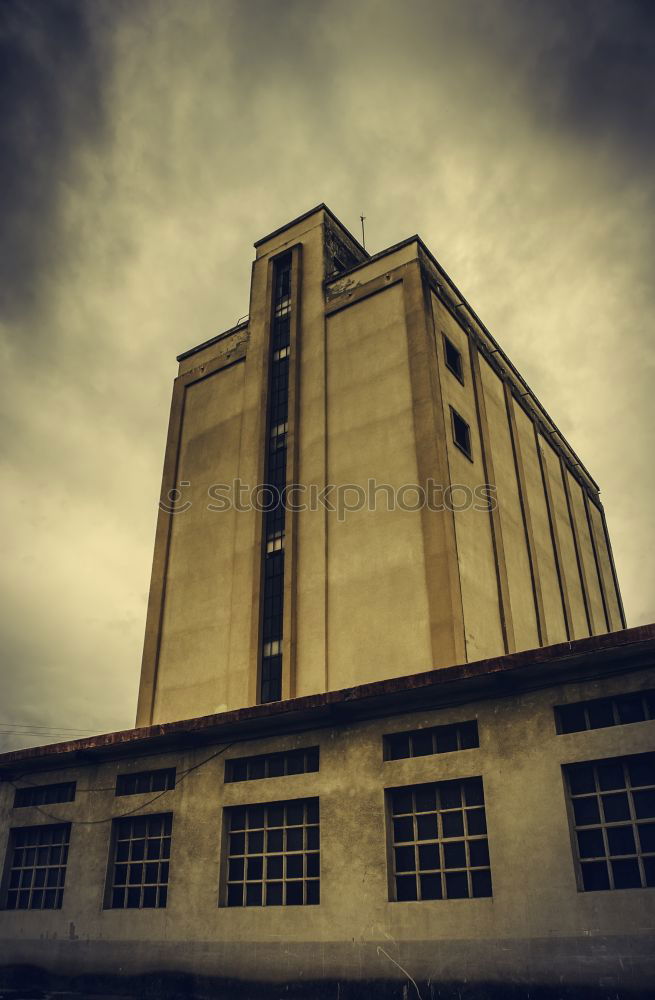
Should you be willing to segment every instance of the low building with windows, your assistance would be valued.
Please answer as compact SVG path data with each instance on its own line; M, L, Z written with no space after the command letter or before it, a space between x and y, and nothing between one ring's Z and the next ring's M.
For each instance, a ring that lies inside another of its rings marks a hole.
M417 236L371 257L323 205L257 242L248 321L183 354L173 392L135 729L0 756L0 982L156 995L358 997L645 996L655 987L652 931L655 914L655 626L626 628L598 487L506 355Z

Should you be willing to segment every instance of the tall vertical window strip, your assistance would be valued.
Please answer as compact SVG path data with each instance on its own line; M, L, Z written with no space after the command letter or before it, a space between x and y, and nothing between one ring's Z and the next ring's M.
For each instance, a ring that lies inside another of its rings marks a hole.
M264 542L262 584L263 597L260 702L265 703L281 699L282 680L283 598L284 593L285 537L285 510L282 495L286 484L291 303L291 255L278 260L275 270L273 313L270 347L270 366L265 477L267 509L264 514Z

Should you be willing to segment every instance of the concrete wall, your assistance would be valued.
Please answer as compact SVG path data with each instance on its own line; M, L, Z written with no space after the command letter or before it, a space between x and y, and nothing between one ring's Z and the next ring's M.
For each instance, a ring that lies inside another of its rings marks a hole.
M226 640L230 630L233 592L233 553L238 513L233 509L221 512L209 510L208 490L213 484L230 483L238 472L243 400L244 362L239 362L190 385L186 390L178 470L179 481L191 484L181 490L183 500L193 505L173 516L168 561L167 581L158 669L158 681L154 710L156 719L185 718L226 710L241 703L239 686L230 691L230 648ZM189 665L193 671L193 684L189 683Z
M593 504L588 504L590 522L593 529L593 536L600 567L600 574L603 582L610 625L610 632L622 627L623 618L619 592L614 573L609 539L601 510Z
M629 675L573 683L450 707L427 704L421 711L239 743L228 748L209 746L29 775L24 783L78 780L76 802L38 809L12 809L14 787L6 781L0 785L0 858L4 859L9 827L48 823L52 817L73 823L63 908L59 911L0 911L1 965L24 964L70 975L85 971L105 975L114 989L119 978L140 973L185 972L198 976L296 983L320 979L344 987L368 980L416 981L429 997L427 984L464 983L475 997L475 983L499 983L506 991L520 984L550 986L555 997L562 984L621 990L655 987L655 964L650 946L655 922L655 888L584 893L578 892L561 770L563 764L655 749L655 721L561 736L555 730L552 705L652 686L652 671L637 671ZM479 775L483 777L493 884L493 898L404 903L389 902L385 824L385 788ZM318 795L320 800L321 850L321 901L318 907L237 908L218 907L223 809L231 805L267 802ZM168 906L161 910L105 910L103 900L112 818L131 812L173 812L173 833ZM386 733L477 718L480 749L383 762L382 737ZM320 773L224 784L224 758L313 745L320 746ZM178 786L151 803L152 795L114 797L116 773L176 765Z
M493 544L491 520L488 511L475 509L475 505L459 508L479 487L487 483L469 354L468 337L433 293L432 300L436 354L441 387L444 427L448 460L448 484L453 488L452 501L455 508L456 545L465 627L466 657L470 661L504 653L497 582L496 557ZM471 458L467 457L455 443L452 428L451 407L469 424L471 437ZM445 365L443 338L444 333L461 353L464 381L463 385ZM469 492L457 490L461 486Z
M328 515L327 576L329 687L347 687L356 675L359 683L401 675L410 663L420 670L431 666L430 633L420 512L390 508L389 494L381 488L374 507L347 512L341 520L338 510ZM329 483L357 486L366 498L369 480L399 492L405 485L416 486L418 479L412 397L402 285L397 284L330 316L327 326L328 360L328 422L327 461ZM406 502L410 507L417 503L416 491L407 491ZM344 497L350 505L359 500L355 488Z
M568 638L558 567L550 524L548 503L544 487L539 454L536 441L534 422L513 400L511 404L516 426L516 443L520 453L525 482L524 503L531 519L534 543L533 563L535 575L540 585L544 620L543 641L549 643L561 642Z

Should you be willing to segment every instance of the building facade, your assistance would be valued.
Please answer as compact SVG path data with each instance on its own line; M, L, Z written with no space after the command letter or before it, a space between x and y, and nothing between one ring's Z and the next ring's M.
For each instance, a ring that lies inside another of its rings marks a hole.
M158 723L349 686L621 629L625 623L597 485L506 356L417 236L370 258L324 205L256 243L248 321L183 355L174 386L146 630L137 725ZM291 490L286 504L263 513L250 498L259 485ZM496 502L487 510L485 486ZM232 484L244 487L239 502Z
M655 678L655 626L626 629L598 487L515 368L417 236L371 258L323 205L256 243L248 321L181 356L171 409L135 730L0 756L0 982L154 995L354 997L647 997L655 985Z

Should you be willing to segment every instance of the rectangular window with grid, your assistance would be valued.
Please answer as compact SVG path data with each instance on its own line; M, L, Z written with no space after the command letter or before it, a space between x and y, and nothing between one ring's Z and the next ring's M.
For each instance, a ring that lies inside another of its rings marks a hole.
M464 722L439 726L424 729L384 735L384 760L392 760L450 752L479 747L478 727L476 719Z
M70 836L70 824L55 824L13 829L10 833L6 878L7 889L5 903L6 909L59 909L62 905Z
M75 800L76 782L53 783L46 785L25 787L15 789L14 808L18 808L58 803L70 802Z
M233 782L313 772L319 771L319 747L267 754L225 760L225 782Z
M166 906L168 884L172 826L172 813L131 817L114 820L111 857L107 895L107 908L161 908Z
M563 734L638 722L655 718L655 689L596 699L587 700L565 705L554 706L557 732Z
M121 774L117 775L115 795L117 796L155 792L175 789L176 767L142 772Z
M567 765L564 771L570 805L580 889L584 891L655 887L655 752Z
M227 906L309 905L320 902L320 863L319 798L312 798L230 808L226 812L228 841L226 862L227 868L224 900Z
M492 887L482 778L476 778L423 784L389 790L391 859L393 876L393 899L398 901L433 900L492 896Z

